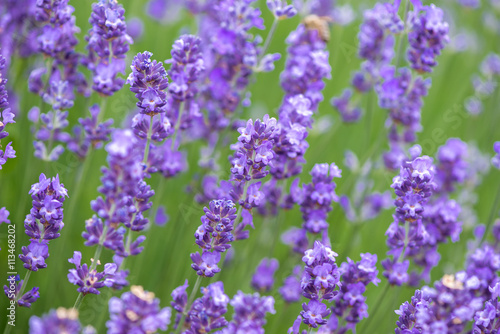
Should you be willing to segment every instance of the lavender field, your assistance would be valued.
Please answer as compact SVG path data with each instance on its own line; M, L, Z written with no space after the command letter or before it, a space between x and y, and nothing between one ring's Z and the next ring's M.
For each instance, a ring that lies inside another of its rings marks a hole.
M96 0L0 0L0 275L5 295L0 297L0 329L7 333L197 333L241 334L246 333L468 333L481 334L500 333L500 76L500 0L396 0L387 2L335 0Z

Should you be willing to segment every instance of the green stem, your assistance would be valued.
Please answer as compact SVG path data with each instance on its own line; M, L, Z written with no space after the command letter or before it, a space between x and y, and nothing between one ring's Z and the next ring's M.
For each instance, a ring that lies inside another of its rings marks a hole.
M182 116L184 111L184 104L182 101L179 106L179 111L174 130L173 137L172 135L171 150L175 149L174 148L175 144L179 130Z
M83 300L84 295L81 293L80 293L77 298L74 304L73 309L78 310L81 305L81 304Z
M364 323L363 330L360 331L360 333L368 332L369 326L369 325L374 318L380 308L381 305L380 305L386 294L389 288L389 286L388 281L385 281L385 285L381 293L378 297L373 307L372 306L373 312ZM365 329L367 330L365 332L364 328Z
M143 160L143 164L146 164L149 154L150 145L152 133L153 121L153 115L151 115L150 122L149 130L148 131L146 144L144 152Z
M191 306L201 283L202 277L197 275L197 279L189 297L188 302L186 305L185 310L182 314L182 316L180 321L178 327L175 332L177 334L181 332L181 328L183 327L184 323L185 317Z
M404 37L406 34L406 23L408 15L410 3L410 1L406 0L405 10L404 15L404 19L403 24L404 22L405 28L404 30L401 34L398 39L398 45L397 52L395 56L395 64L396 69L399 68L401 55L403 47L403 41Z
M489 230L490 230L494 220L494 217L497 211L497 208L500 203L500 187L496 193L496 197L492 206L490 212L486 227L480 243L478 247L482 245L482 244L486 239L487 234L488 236Z
M269 32L264 43L261 53L258 60L257 64L258 66L261 59L262 59L269 46L274 35L278 24L279 19L275 17Z
M19 292L18 297L22 297L26 288L28 282L31 274L31 270L28 270L24 278L23 283L21 287Z

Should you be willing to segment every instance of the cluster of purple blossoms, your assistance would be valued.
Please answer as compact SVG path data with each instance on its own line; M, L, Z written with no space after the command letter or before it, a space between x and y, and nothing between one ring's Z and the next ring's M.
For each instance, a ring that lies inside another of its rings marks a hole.
M483 310L477 312L474 318L474 322L473 333L492 333L500 329L500 304L499 300L500 294L500 283L496 283L495 287L490 287L489 290L492 294L491 299L487 301Z
M237 5L231 0L216 1L210 0L203 4L196 4L196 6L189 6L192 11L202 14L199 28L201 40L205 46L203 51L204 55L205 68L209 69L205 74L207 84L200 89L201 95L200 106L208 112L205 120L199 119L197 127L201 128L202 132L212 133L226 128L230 123L229 119L239 106L247 87L254 68L258 67L259 56L261 52L259 45L263 39L259 37L253 37L248 31L253 28L264 29L263 21L260 9L252 7L254 0L245 1Z
M167 307L161 309L159 299L155 297L154 293L146 291L140 286L131 286L130 291L123 293L121 297L112 297L109 301L109 307L110 319L105 323L109 334L132 333L153 333L159 330L166 331L170 323L171 313L171 309Z
M82 327L78 319L78 311L74 309L65 309L61 307L56 310L51 310L50 313L41 317L33 316L29 319L30 334L39 334L62 333L68 333L95 334L96 332L94 328L90 326L83 328Z
M432 158L426 156L421 157L417 157L410 161L405 161L401 167L399 176L394 177L392 186L397 197L394 203L396 207L396 211L393 216L394 220L391 224L386 233L387 237L387 244L390 249L387 254L394 258L385 260L381 262L385 270L384 275L389 281L390 284L397 285L401 285L409 282L409 277L407 273L409 264L407 258L416 256L419 252L421 246L426 242L427 234L422 219L427 201L434 191L435 185L433 181L435 172Z
M413 143L416 139L416 132L421 131L421 119L422 97L427 95L428 89L430 86L430 79L423 79L420 77L415 77L408 68L400 68L398 75L395 68L388 66L381 72L381 80L375 88L378 95L379 103L380 107L388 110L389 114L388 122L389 130L390 151L384 154L384 161L388 169L397 169L405 158L403 151L404 143Z
M297 13L297 11L292 4L287 4L287 1L279 0L267 0L266 2L267 6L271 12L272 12L276 19L282 20L283 19L294 17Z
M312 182L299 187L299 179L296 179L292 184L290 192L291 202L298 204L302 213L303 223L302 228L293 228L286 232L282 237L285 243L290 244L295 252L302 253L308 248L309 243L307 233L317 234L321 233L324 239L328 239L327 232L329 226L327 222L328 213L332 210L332 203L338 201L338 197L335 193L336 185L332 178L341 177L341 170L333 163L329 165L326 163L323 164L316 164L311 171Z
M377 255L373 255L369 253L361 253L361 261L355 262L348 258L346 262L342 263L339 270L341 276L339 293L335 299L332 309L332 314L326 326L333 332L340 333L344 333L350 330L355 331L356 324L364 318L368 318L366 299L363 295L367 285L371 283L377 286L380 281L377 276L379 271L376 269Z
M473 115L479 115L483 110L483 100L490 96L494 93L497 86L497 81L500 74L500 56L494 53L490 53L485 58L481 64L480 69L481 74L472 76L472 82L474 89L474 96L468 98L465 102L465 107L468 112Z
M437 7L433 3L429 6L422 6L419 1L415 1L414 11L409 13L408 21L410 30L408 37L409 45L407 53L408 59L413 69L419 72L431 72L433 67L437 64L435 59L441 52L445 45L449 43L449 38L448 34L449 28L448 23L444 21L444 17L443 10Z
M332 302L340 291L335 289L340 285L340 272L335 260L337 254L319 241L315 241L312 249L306 250L302 259L305 264L303 275L301 281L301 287L303 296L311 300L302 304L303 309L293 326L288 333L298 334L301 320L305 324L313 328L317 328L327 323L327 318L333 310L328 308L324 301Z
M32 199L32 207L24 222L25 232L30 238L30 245L22 247L19 257L24 264L25 268L30 271L36 271L47 267L45 260L49 257L48 248L49 241L58 238L64 225L62 221L63 217L63 212L62 205L68 195L64 185L59 182L59 176L47 179L42 172L39 178L39 182L32 185L30 192ZM24 289L27 283L22 280L16 284L15 282L20 280L18 276L9 276L9 286L5 285L4 288L5 293L10 300L15 300L19 306L26 307L30 307L40 296L38 291L40 289L36 286L26 293L24 293ZM2 221L9 223L8 216L8 212L2 208Z
M91 208L97 214L86 222L86 231L82 235L86 241L85 245L90 246L94 245L103 246L113 251L115 255L113 259L118 268L115 274L120 279L115 279L113 288L120 288L127 285L126 279L127 271L120 269L123 258L140 253L144 249L139 245L145 240L145 236L139 236L133 241L132 231L143 231L149 220L142 214L153 205L149 200L155 193L144 180L145 174L142 162L144 152L144 148L134 135L131 130L114 130L111 142L107 144L105 148L108 154L108 161L109 167L103 167L101 180L102 184L98 189L102 196L91 202ZM124 237L128 229L128 236Z
M205 215L201 217L202 226L201 224L195 233L196 243L202 250L201 256L198 252L190 254L193 262L192 267L200 276L208 277L212 277L221 270L217 265L221 258L221 254L231 247L230 243L235 239L232 233L234 226L234 222L237 217L234 203L230 200L225 200L213 200L209 203L209 207L204 208Z
M237 293L230 302L230 303L234 310L233 319L228 323L227 327L222 330L221 334L251 333L262 334L265 332L263 327L266 323L265 317L267 313L275 314L274 303L274 298L271 296L261 296L257 293L251 294L245 294L241 291L238 291Z
M129 44L133 43L132 39L126 32L126 24L124 16L125 9L115 0L99 0L99 2L93 4L91 16L89 22L92 26L86 37L88 43L87 48L89 52L88 59L86 60L88 68L94 72L92 89L101 94L110 96L123 87L124 80L116 76L120 73L124 73L126 68L125 57L126 53L129 49Z
M22 287L24 280L20 280L20 275L12 275L7 278L8 286L4 284L4 292L8 299L12 301L17 301L17 305L24 307L30 308L32 303L34 303L40 296L39 291L38 293L39 288L35 287L23 295L20 295Z
M187 312L186 307L188 302L188 298L186 290L189 287L187 278L183 285L179 286L172 291L171 295L173 300L171 303L172 308L177 312L173 329L177 329L178 326L182 318L184 313Z
M45 161L57 161L64 151L64 146L60 143L68 143L71 139L71 135L63 131L68 125L68 111L63 111L72 107L74 98L73 89L69 82L55 79L50 79L47 91L42 93L43 100L52 106L52 110L45 113L40 113L40 109L36 107L32 108L28 115L29 120L35 125L35 140L33 143L35 149L34 156Z
M84 295L89 293L96 294L100 294L99 289L105 286L111 287L114 282L114 275L117 269L117 265L114 263L109 263L105 264L103 272L98 272L96 268L100 263L97 259L97 264L94 264L94 259L90 268L85 264L81 265L81 260L82 256L80 252L75 251L73 257L67 261L75 265L76 269L70 269L67 276L69 282L80 287L76 290Z
M277 259L271 258L273 259L264 258L257 267L254 274L252 278L251 284L254 289L261 292L269 291L273 288L274 282L274 275L276 271L277 271L279 267L279 263Z
M132 70L126 82L131 85L130 90L135 93L136 98L140 101L136 102L141 114L152 116L165 112L167 108L167 97L166 90L168 86L168 80L166 71L162 63L155 60L151 60L152 52L145 51L137 54L134 58L130 67Z
M498 169L500 169L500 140L499 142L495 142L493 147L495 152L495 156L493 157L491 161L493 166Z
M397 14L399 4L377 3L374 8L365 11L363 22L360 27L360 31L358 35L359 43L359 57L365 61L361 65L361 70L354 73L351 82L357 93L364 94L370 92L380 79L383 68L390 64L394 56L395 34L401 33L404 29L404 24ZM355 122L359 120L362 112L354 97L354 95L351 89L346 89L341 96L331 100L331 104L338 110L344 122Z
M38 30L35 26L36 0L7 0L0 3L0 16L2 19L0 23L2 31L0 38L0 47L2 54L6 59L6 64L10 65L13 56L27 57L37 52L37 41Z
M299 301L302 296L301 283L301 279L303 270L301 266L297 264L294 268L291 275L285 278L283 285L279 288L279 292L281 296L286 303L291 303Z
M8 136L8 132L5 131L6 125L10 123L15 123L14 119L14 115L9 107L8 97L7 90L6 86L7 80L4 76L6 60L3 55L0 54L0 112L1 117L0 122L0 169L2 169L2 166L6 163L7 159L16 158L15 151L12 147L12 142L9 142L2 150L1 140Z
M102 147L104 142L109 141L109 137L112 131L111 126L113 123L113 119L109 119L104 122L100 123L99 118L101 111L100 107L97 104L89 107L90 117L86 118L79 118L79 125L73 127L73 135L67 143L67 149L76 154L80 159L84 159L88 154L90 149L98 149Z
M185 323L182 325L187 329L182 332L187 334L206 333L210 333L211 331L225 327L228 323L224 316L227 311L227 306L229 302L229 297L224 292L224 287L222 282L216 282L200 289L203 295L203 296L195 300L187 314Z
M426 286L416 291L410 302L404 302L396 312L399 316L397 323L396 334L406 333L413 329L412 333L433 332L461 333L473 323L474 327L473 333L489 333L489 331L482 331L482 329L493 329L492 325L496 322L498 328L498 299L500 279L498 272L500 268L500 255L498 251L499 234L494 234L496 241L496 249L491 245L487 243L476 249L468 256L466 263L466 269L453 275L446 275L439 281L434 284L434 288ZM476 238L481 239L482 233L476 233ZM500 225L496 225L493 229L500 230Z
M201 39L193 35L182 35L173 43L171 52L172 58L164 62L171 65L168 74L171 80L168 90L170 94L169 99L169 109L167 114L172 124L176 124L174 131L184 130L190 127L193 119L200 115L198 102L196 98L199 89L197 81L202 77L205 69L201 46Z

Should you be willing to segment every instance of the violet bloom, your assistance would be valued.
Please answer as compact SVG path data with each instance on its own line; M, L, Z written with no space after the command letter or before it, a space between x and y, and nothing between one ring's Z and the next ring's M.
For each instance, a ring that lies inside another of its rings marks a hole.
M388 259L384 260L382 264L386 270L383 276L394 278L391 273L395 264L402 263L401 259L410 256L415 255L425 242L425 228L422 222L423 214L425 206L435 187L433 180L435 172L432 158L426 156L418 157L411 161L405 161L401 167L400 175L395 177L391 186L398 197L395 201L396 211L393 216L394 220L385 234L388 236L387 243L390 249L387 254L393 256L392 260ZM407 282L407 276L404 276L403 281L396 279L390 279L388 283L400 285ZM409 224L408 235L406 235L405 224ZM398 272L398 277L405 273ZM396 268L402 268L399 264Z
M220 253L224 252L232 246L230 244L234 239L232 232L234 228L234 221L237 217L236 213L236 209L233 202L229 200L214 200L210 202L209 207L204 208L205 215L201 219L202 223L195 233L196 243L203 251L201 256L197 253L192 253L191 258L193 262L192 267L199 275L211 277L220 270L217 265L220 259Z
M494 143L493 147L496 154L491 160L492 164L495 168L500 169L500 141Z
M269 291L273 288L274 282L274 277L273 277L279 266L279 263L277 259L272 259L264 258L258 265L252 278L251 284L254 289L260 291L260 292Z
M437 64L435 59L441 52L444 47L449 41L448 33L449 29L448 23L444 21L444 12L433 4L429 6L423 6L419 3L409 15L409 25L410 31L408 35L409 46L408 49L408 59L411 64L411 67L419 72L431 72L433 67Z
M65 309L61 307L56 310L51 310L50 313L41 317L33 316L29 319L30 334L39 334L62 333L82 333L82 327L78 319L78 311L74 309ZM84 333L90 333L89 331Z
M297 13L297 11L292 4L287 4L287 0L267 0L266 3L270 11L272 12L276 19L281 20L295 16Z
M0 208L0 224L4 223L9 224L12 222L8 219L9 213L9 212L5 207L1 207L3 208Z
M227 311L227 306L229 302L229 297L224 292L224 287L222 282L216 282L209 285L205 288L200 288L203 296L195 300L187 314L186 320L184 326L188 330L183 333L208 333L214 330L225 327L228 323L224 316Z
M110 319L105 323L109 333L117 334L124 333L149 333L161 330L166 331L170 323L171 311L169 307L161 308L159 299L155 297L154 293L145 291L141 286L131 286L130 292L123 293L120 298L116 297L112 297L109 301L109 307Z
M19 294L24 280L20 280L19 275L14 276L12 275L7 278L8 285L4 285L4 291L6 296L10 300L16 301L18 306L30 308L31 306L40 296L39 291L38 293L39 288L35 287L30 290L21 296Z
M171 65L168 74L171 80L171 82L168 88L170 94L168 115L173 125L176 124L175 131L188 128L191 124L192 118L198 115L200 108L195 98L198 92L198 81L204 73L205 69L201 46L201 39L193 35L183 35L173 43L171 52L172 58L164 62Z
M168 86L167 74L162 63L155 60L151 60L152 53L147 51L143 53L139 53L135 56L131 66L132 71L127 79L127 83L131 86L130 90L135 93L136 98L138 98L137 106L141 109L141 113L152 116L166 111L167 99L165 90Z
M171 303L172 308L177 312L173 328L176 330L180 322L183 314L186 310L188 300L188 296L186 290L189 287L187 278L184 283L184 284L174 289L171 294L173 300Z
M32 185L30 192L33 202L33 206L29 213L24 220L25 233L32 239L43 241L48 241L60 237L60 231L64 225L62 221L63 217L63 210L62 205L68 195L67 191L64 187L64 185L60 183L58 175L52 179L48 178L42 173L39 178L39 182Z
M0 148L1 146L1 140L7 137L9 133L5 131L6 125L10 123L15 123L14 119L14 115L9 107L8 96L6 87L7 79L4 78L4 72L6 60L0 53L0 110L1 114L0 125ZM12 147L12 143L10 142L2 149L0 149L0 169L2 169L2 166L6 163L7 159L15 158L15 151Z
M75 265L76 269L70 269L68 275L67 275L69 282L80 287L76 290L84 295L89 293L96 294L100 294L99 289L105 286L112 286L114 275L117 269L117 265L113 263L109 263L105 264L103 272L99 272L94 268L101 263L98 260L97 265L92 264L90 268L85 263L81 266L81 253L75 250L73 257L67 261Z
M100 107L96 104L89 108L90 114L90 118L79 118L80 125L73 127L73 135L67 144L68 149L76 154L81 159L85 158L91 148L100 149L103 145L103 143L109 141L110 133L112 132L111 125L113 124L113 120L109 119L103 122L99 122L99 116L101 112Z
M288 238L284 239L285 243L293 245L294 251L301 253L308 247L307 236L306 232L314 234L322 233L326 233L328 227L327 218L328 214L332 209L332 203L338 201L338 197L335 193L336 184L333 182L333 178L341 176L341 170L333 163L329 165L325 163L323 164L316 164L311 171L312 181L310 184L305 184L300 187L298 178L293 182L290 191L290 196L294 203L300 204L303 219L302 232L294 229L289 230Z
M49 257L48 249L48 245L46 241L31 240L29 247L23 246L22 249L22 254L19 255L19 257L24 263L24 267L29 270L33 271L37 271L38 269L42 269L48 267L44 260Z
M377 255L373 255L369 253L361 253L361 261L355 262L348 258L346 262L342 263L339 270L341 275L341 283L339 295L335 298L332 310L333 314L327 326L330 330L340 332L346 332L349 330L355 331L356 324L368 316L366 301L366 297L363 296L367 285L371 283L377 286L380 281L378 277L378 271L376 267ZM341 324L345 321L344 325Z
M229 323L226 328L222 330L222 334L241 333L254 333L263 334L264 330L263 327L266 323L265 317L267 313L275 314L276 312L274 308L274 298L270 296L261 296L257 293L251 294L245 294L241 291L239 291L233 298L230 303L234 310L233 318Z
M474 317L474 322L473 333L494 333L494 331L500 327L500 304L499 300L500 292L500 283L496 283L495 287L489 287L489 291L491 292L491 299L487 301L483 310L482 311L478 311Z
M257 62L261 51L259 45L263 39L254 37L250 30L254 28L264 29L263 21L260 9L254 7L255 0L246 1L235 6L232 0L224 0L220 3L210 2L203 4L199 4L199 8L189 8L195 10L199 13L200 21L200 37L203 42L205 68L210 70L206 71L203 82L207 82L200 90L200 109L208 110L206 119L197 118L197 131L192 131L193 136L207 135L226 128L230 123L230 118L242 101L254 68L258 66Z
M86 37L88 43L87 47L89 54L87 64L89 68L94 73L92 89L101 94L110 96L123 87L124 80L116 76L120 73L124 73L126 65L125 60L126 53L129 49L129 44L133 43L132 39L126 32L127 29L124 15L125 9L115 0L100 0L99 2L92 4L92 11L89 22L92 26Z

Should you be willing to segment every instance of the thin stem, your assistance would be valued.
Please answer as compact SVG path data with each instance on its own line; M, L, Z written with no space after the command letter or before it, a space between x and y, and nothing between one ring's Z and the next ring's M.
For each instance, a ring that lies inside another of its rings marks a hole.
M181 120L184 110L184 102L181 102L179 106L179 113L176 122L173 135L172 137L171 150L173 150L175 145L177 136L179 131Z
M25 290L31 274L31 270L28 270L24 278L23 283L20 289L18 296L19 298L23 296Z
M148 131L146 144L143 159L143 164L146 164L149 155L149 151L152 133L153 121L153 115L151 115L150 122L149 130Z
M496 197L494 202L491 208L485 231L483 235L480 243L479 246L481 246L484 241L485 241L494 220L494 217L496 213L498 205L500 204L500 187L496 193Z
M257 63L258 66L258 64L265 54L275 33L278 23L279 19L275 17L269 32L264 43L262 50Z
M182 316L178 326L175 332L177 334L181 332L181 328L183 327L185 317L191 306L201 283L202 277L197 275L197 279L189 297L188 301L186 305L185 310L182 314Z
M81 293L80 293L77 298L74 304L73 309L78 310L81 305L81 304L83 300L84 295Z
M388 281L385 281L385 285L382 292L381 293L378 297L374 305L371 309L375 310L373 312L364 323L363 329L367 329L370 328L369 325L374 318L380 308L380 304L384 298L389 288L389 286ZM361 329L360 333L364 333L366 331L362 330Z
M100 238L99 243L96 249L91 266L90 267L89 272L95 270L98 264L100 256L102 251L103 245L102 245L106 237L108 226L104 225L103 231ZM73 308L77 310L81 305L82 301L85 296L84 294L80 292L74 304ZM111 210L114 211L114 208Z
M399 66L400 64L401 52L402 54L403 39L406 34L406 23L408 15L410 3L410 1L406 0L405 10L404 15L404 20L403 22L405 27L403 32L401 34L398 39L398 45L397 52L395 58L395 64L396 70Z

